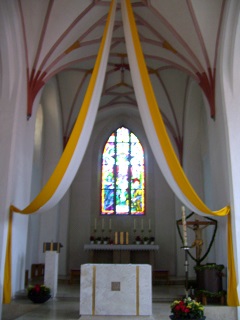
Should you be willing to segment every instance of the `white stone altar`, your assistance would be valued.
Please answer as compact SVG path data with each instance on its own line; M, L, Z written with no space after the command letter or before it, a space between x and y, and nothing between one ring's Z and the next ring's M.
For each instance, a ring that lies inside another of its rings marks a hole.
M129 316L133 315L138 316L148 316L152 315L152 269L150 265L145 265L141 264L137 265L131 264L85 264L81 266L80 304L80 315L110 315Z

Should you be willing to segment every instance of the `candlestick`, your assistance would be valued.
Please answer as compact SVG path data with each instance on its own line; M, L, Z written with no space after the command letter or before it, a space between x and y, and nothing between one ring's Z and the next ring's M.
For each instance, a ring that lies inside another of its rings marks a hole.
M183 245L186 246L187 246L187 230L186 219L185 208L186 207L182 206L182 217L183 233Z
M151 219L149 219L149 233L151 230Z

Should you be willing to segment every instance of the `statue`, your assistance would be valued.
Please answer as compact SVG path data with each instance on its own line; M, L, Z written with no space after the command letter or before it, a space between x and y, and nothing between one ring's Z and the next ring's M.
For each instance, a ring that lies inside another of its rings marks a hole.
M192 248L196 247L196 260L200 260L201 258L202 249L203 243L202 234L202 230L209 226L209 225L213 223L210 222L200 221L197 219L194 221L194 225L189 222L187 222L187 227L191 229L195 232L195 239L190 248Z

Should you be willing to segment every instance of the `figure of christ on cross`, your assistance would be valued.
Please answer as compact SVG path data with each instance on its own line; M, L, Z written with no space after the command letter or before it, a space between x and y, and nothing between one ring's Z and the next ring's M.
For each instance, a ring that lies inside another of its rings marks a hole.
M196 217L194 221L186 221L187 228L189 228L193 230L195 234L195 239L190 248L196 248L196 259L198 262L201 258L203 242L203 235L202 233L203 229L204 229L210 225L214 225L217 224L213 221L206 221L200 220ZM177 222L181 225L182 223L182 221Z

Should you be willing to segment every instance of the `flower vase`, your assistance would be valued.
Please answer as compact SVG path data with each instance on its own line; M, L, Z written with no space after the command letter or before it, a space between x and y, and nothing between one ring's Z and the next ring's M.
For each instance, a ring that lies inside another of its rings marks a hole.
M34 303L38 304L43 303L49 300L51 296L50 294L46 295L34 295L28 294L28 298Z
M188 320L185 318L186 319L180 318L178 318L173 315L170 315L169 318L173 320ZM206 318L206 316L204 316L200 318L191 318L191 320L205 320Z

